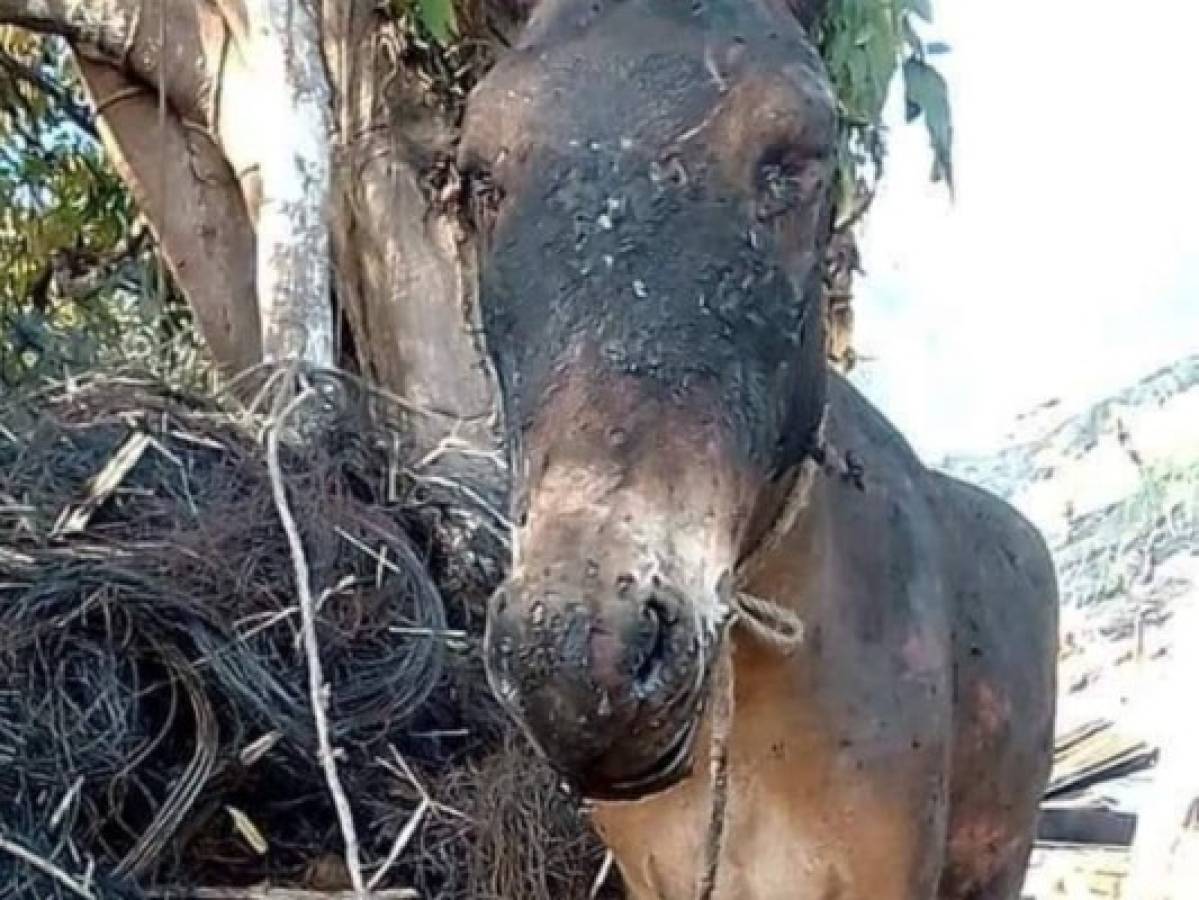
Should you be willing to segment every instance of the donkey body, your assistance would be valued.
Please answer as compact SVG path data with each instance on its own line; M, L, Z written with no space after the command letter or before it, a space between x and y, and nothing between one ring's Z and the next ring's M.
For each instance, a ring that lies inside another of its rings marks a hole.
M484 331L504 401L513 465L514 558L511 575L488 609L488 669L494 688L551 762L598 805L596 819L637 899L683 900L693 895L711 809L707 763L712 671L730 653L736 690L729 749L730 792L716 895L725 899L842 898L913 900L1017 897L1052 752L1057 593L1046 547L1030 525L995 498L926 470L882 417L826 366L821 262L828 236L836 128L835 103L818 56L785 0L543 0L518 47L480 84L468 108L460 164L475 189ZM765 599L804 623L804 642L789 654L723 627L739 589ZM771 537L748 574L742 562Z

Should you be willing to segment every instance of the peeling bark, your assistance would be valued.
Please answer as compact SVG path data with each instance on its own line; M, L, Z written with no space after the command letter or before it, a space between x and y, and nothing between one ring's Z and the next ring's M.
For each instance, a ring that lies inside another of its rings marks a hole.
M130 80L108 65L80 59L84 81L97 104L106 110L99 123L101 136L117 171L130 187L155 236L172 275L187 298L214 357L228 373L240 371L259 362L262 355L254 283L255 238L235 179L219 150L204 133L185 127L177 115L169 114L159 129L157 100L152 93L137 90Z
M410 96L402 79L396 79L379 30L381 22L370 9L351 0L326 0L324 7L324 53L334 90L337 118L333 240L338 299L350 325L363 374L412 403L439 415L416 417L412 434L420 445L432 446L449 433L476 449L493 449L495 442L492 419L498 406L490 368L476 334L474 249L451 210L432 209L421 178L436 156L452 154L457 133L440 115Z
M398 50L403 40L394 23L363 0L0 0L0 21L65 36L81 64L85 83L99 104L102 138L120 173L132 190L217 362L230 374L264 361L299 357L322 366L335 362L334 322L349 324L354 369L423 413L411 416L410 437L421 447L435 447L451 437L468 450L492 453L498 445L496 385L478 333L475 251L449 196L444 207L430 204L427 174L436 159L452 159L458 131L452 114L430 103ZM462 24L484 40L501 45L511 38L534 4L523 0L476 0L460 10ZM337 318L333 312L331 282L336 284Z
M333 364L333 318L329 287L330 95L321 58L317 17L304 0L223 0L221 10L199 0L0 0L0 20L67 37L85 71L85 80L108 85L100 107L109 146L118 150L119 165L160 236L171 268L196 310L201 328L219 362L232 369L250 362L297 358L321 367ZM256 253L251 292L243 295L240 254ZM158 91L168 107L164 138L155 154L151 136L159 127ZM164 223L163 216L185 211L195 217L190 239L184 226ZM206 283L179 273L201 267ZM232 301L213 302L221 289L232 294ZM257 327L246 326L247 311L258 315ZM215 251L222 257L206 264L199 257ZM216 280L221 272L239 273L234 280ZM236 29L241 39L235 48L229 38ZM194 184L215 178L221 187Z
M255 74L251 84L257 104L257 132L267 138L259 143L260 200L257 211L257 289L264 357L267 362L295 359L326 368L333 365L333 322L330 291L329 207L331 178L330 151L330 93L321 56L317 15L304 0L246 0L246 57Z

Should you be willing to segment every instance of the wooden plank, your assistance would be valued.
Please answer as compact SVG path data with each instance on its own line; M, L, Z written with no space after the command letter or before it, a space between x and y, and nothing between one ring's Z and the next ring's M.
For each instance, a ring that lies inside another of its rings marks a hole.
M1112 847L1127 847L1131 845L1136 828L1137 818L1134 813L1097 805L1047 804L1041 811L1037 833L1038 841L1064 844L1101 845Z
M1087 787L1152 767L1157 760L1157 750L1142 738L1120 731L1111 720L1095 720L1059 737L1055 749L1055 760L1049 784L1044 795L1046 799L1053 799L1083 790Z

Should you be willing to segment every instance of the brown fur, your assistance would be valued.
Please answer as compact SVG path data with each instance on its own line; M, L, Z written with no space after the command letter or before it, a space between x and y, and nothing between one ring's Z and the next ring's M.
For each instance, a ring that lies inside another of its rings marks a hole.
M1039 800L1051 757L1056 619L1054 580L1044 546L1029 525L991 497L924 470L897 436L852 388L834 381L828 434L835 449L854 451L866 465L861 489L835 471L819 481L804 518L769 558L750 589L798 611L807 626L808 642L789 658L740 639L735 642L736 710L731 751L730 814L718 896L746 900L837 897L876 900L1014 898L1022 880ZM692 894L710 804L703 737L694 775L672 791L635 803L602 805L595 816L637 900L687 900Z
M777 516L790 473L818 454L819 425L828 400L830 452L804 513L754 570L748 591L793 610L807 625L807 643L790 657L734 637L735 700L727 838L717 891L722 900L1012 898L1020 879L1050 758L1056 611L1047 549L1031 527L998 500L925 470L891 426L844 382L826 373L820 262L828 249L837 107L817 52L782 0L555 0L540 4L516 48L481 84L469 104L459 160L482 198L480 306L512 442L516 528L512 577L488 607L488 671L500 697L566 779L602 804L597 818L637 899L685 900L695 888L709 816L704 704L710 703L709 676L729 650L720 638L738 563Z

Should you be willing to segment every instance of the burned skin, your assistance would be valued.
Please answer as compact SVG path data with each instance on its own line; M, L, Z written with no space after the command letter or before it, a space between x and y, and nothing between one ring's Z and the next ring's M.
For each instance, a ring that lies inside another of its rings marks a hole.
M636 898L691 897L708 808L705 750L703 710L737 563L779 509L795 466L818 451L817 430L827 407L830 442L867 462L866 478L819 477L803 517L763 563L750 590L799 613L810 639L795 655L783 656L736 638L733 649L737 687L728 836L718 896L754 900L789 897L1011 898L1019 887L1049 758L1056 617L1053 579L1043 541L1002 503L925 471L896 433L854 390L825 372L819 264L827 231L834 105L818 58L782 2L558 1L542 3L519 47L481 85L468 110L461 162L480 199L481 298L486 340L500 380L513 459L515 539L512 577L488 611L488 669L497 692L548 758L589 797L638 803L602 803L596 816Z
M716 603L727 602L729 572L758 478L734 464L720 430L643 396L632 382L601 391L598 383L579 379L553 392L545 416L529 430L528 504L517 532L518 550L508 584L493 602L490 642L498 655L494 668L512 683L499 692L509 695L533 737L588 796L599 797L639 796L687 775L698 706L704 696L715 633ZM529 605L510 618L508 604L523 602Z
M777 15L747 17L746 33L771 51L750 60L743 38L703 33L697 46L671 49L686 19L673 4L566 4L541 6L520 49L496 68L472 99L464 134L462 167L473 184L483 183L481 297L486 339L498 372L514 457L516 534L513 577L496 598L489 628L496 685L547 755L594 797L636 796L686 775L691 763L688 740L715 652L717 631L747 519L762 485L788 472L815 447L825 385L819 261L827 222L835 120L832 100L813 49Z

